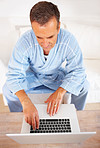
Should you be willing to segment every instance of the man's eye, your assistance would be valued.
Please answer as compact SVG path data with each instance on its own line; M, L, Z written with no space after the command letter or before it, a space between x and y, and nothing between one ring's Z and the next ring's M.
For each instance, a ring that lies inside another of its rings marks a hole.
M46 38L49 39L53 38L53 36L52 36L48 37ZM38 39L44 39L41 37L37 36Z
M37 37L39 39L43 39L41 37Z
M53 38L53 36L49 36L51 37L48 37L48 39Z

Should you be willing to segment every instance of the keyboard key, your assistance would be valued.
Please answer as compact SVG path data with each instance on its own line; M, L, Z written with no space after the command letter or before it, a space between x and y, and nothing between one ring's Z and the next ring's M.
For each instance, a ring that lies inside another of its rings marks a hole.
M60 133L71 132L70 120L68 119L40 119L40 122L39 129L33 130L32 125L30 128L30 133Z

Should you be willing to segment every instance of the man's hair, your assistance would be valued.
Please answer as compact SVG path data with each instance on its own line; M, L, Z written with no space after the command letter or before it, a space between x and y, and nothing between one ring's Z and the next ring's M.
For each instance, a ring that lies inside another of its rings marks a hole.
M42 2L39 2L33 6L31 10L30 11L30 18L31 24L34 20L35 21L41 25L43 25L47 23L48 21L54 17L56 18L58 26L57 24L57 28L58 27L60 18L60 13L57 7L57 6L50 2L44 1L40 1Z

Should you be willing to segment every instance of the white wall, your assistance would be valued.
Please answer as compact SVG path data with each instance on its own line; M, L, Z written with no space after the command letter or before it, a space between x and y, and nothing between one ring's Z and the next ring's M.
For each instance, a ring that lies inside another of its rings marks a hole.
M93 103L94 102L99 99L98 96L100 96L100 44L100 0L52 0L50 1L56 4L57 4L61 14L61 21L65 23L66 23L68 30L72 32L76 37L83 52L85 56L85 58L90 59L86 61L86 68L88 71L88 77L90 81L91 88L89 99L91 103L94 99ZM39 0L0 0L0 61L1 59L0 63L0 85L0 94L2 91L2 87L6 79L5 74L8 68L3 65L3 62L6 66L7 64L14 46L16 42L19 37L19 30L16 30L16 26L17 28L20 26L30 25L29 16L30 11L31 7Z
M68 16L73 16L71 17L76 16L95 17L99 16L100 18L100 0L52 0L50 1L58 5L58 9L59 8L61 12L61 16L65 17ZM40 0L0 0L0 17L9 16L27 16L28 18L30 10L33 5Z
M15 32L16 26L17 25L25 24L30 24L29 17L30 10L33 5L39 1L40 0L0 0L0 59L7 65L8 60L14 45L16 42L18 38L18 32ZM52 0L50 1L56 4L57 4L61 14L61 17L62 21L66 19L66 23L67 25L67 21L79 21L83 23L85 22L96 25L98 27L100 27L100 0ZM26 19L26 21L23 20L24 16Z

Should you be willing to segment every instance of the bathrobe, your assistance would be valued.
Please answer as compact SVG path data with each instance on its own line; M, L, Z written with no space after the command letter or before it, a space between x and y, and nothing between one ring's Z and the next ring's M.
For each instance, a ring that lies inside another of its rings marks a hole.
M55 46L51 49L46 59L42 48L37 41L36 37L32 29L26 32L20 37L15 46L12 53L8 66L7 79L6 83L10 91L14 93L14 95L17 91L25 89L25 91L30 90L32 90L34 94L35 93L46 93L57 90L60 87L64 88L68 93L78 96L85 83L86 79L85 69L83 63L83 58L81 50L77 41L73 35L69 31L62 29L60 29Z

